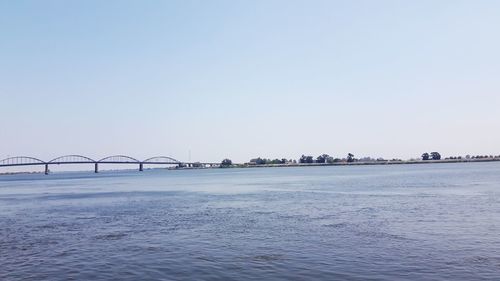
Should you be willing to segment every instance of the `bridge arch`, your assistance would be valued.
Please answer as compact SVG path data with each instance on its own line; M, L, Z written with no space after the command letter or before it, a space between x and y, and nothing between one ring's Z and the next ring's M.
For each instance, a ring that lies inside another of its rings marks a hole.
M176 164L181 163L180 161L170 157L164 156L156 156L144 160L141 162L146 163L156 164L154 163L163 164L170 164L168 163Z
M2 160L0 160L0 165L20 166L23 165L38 165L47 164L44 161L37 158L25 156L16 156L12 157L9 157Z
M96 162L99 163L118 163L116 164L123 163L141 163L141 161L140 161L135 158L129 156L123 155L112 155L114 156L109 156L101 159Z
M48 162L49 163L95 163L96 161L88 157L80 155L65 155L53 159Z

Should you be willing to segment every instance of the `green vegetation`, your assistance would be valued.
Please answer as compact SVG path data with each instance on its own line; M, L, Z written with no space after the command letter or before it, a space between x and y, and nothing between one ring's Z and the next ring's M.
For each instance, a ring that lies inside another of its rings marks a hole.
M221 167L226 168L226 167L230 167L232 165L232 161L231 160L226 158L227 159L222 160L221 163Z
M355 159L353 154L352 153L348 153L347 160L347 162L353 162L357 159Z
M299 158L299 163L314 163L313 156L308 156L302 155L300 159Z
M316 163L334 163L334 158L330 156L327 154L323 154L319 156L316 159Z
M413 158L408 160L404 160L397 158L389 158L391 159L364 157L358 158L357 159L353 153L348 153L345 158L336 158L324 153L316 157L312 156L313 155L302 154L298 161L290 159L290 160L285 158L272 160L270 159L258 157L250 160L245 166L266 165L294 165L298 163L301 164L352 164L362 165L369 164L404 164L417 163L422 162L418 159ZM462 162L486 159L489 160L500 161L500 156L487 155L481 156L480 155L474 156L468 155L464 157L460 156L454 156L445 158L442 162ZM422 161L433 161L442 160L441 154L435 151L429 153L425 152L421 156Z
M434 160L440 160L441 158L441 157L440 153L436 152L431 152L430 154L426 152L427 153L423 153L421 157L422 157L422 160L426 161L431 159Z
M431 152L431 156L432 160L439 160L441 159L441 155L437 152Z
M281 164L292 163L295 161L293 160L288 160L284 158L280 159L274 159L274 160L258 157L259 158L251 159L249 163L249 164L256 165L260 165L277 164Z

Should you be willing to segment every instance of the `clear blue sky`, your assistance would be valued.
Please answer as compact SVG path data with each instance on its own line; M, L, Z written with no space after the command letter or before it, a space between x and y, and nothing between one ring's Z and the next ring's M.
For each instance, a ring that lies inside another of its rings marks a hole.
M157 155L169 155L185 161L191 149L192 160L217 161L228 156L238 162L259 156L297 158L302 154L317 155L321 153L342 157L351 152L358 156L411 158L427 151L440 151L442 155L500 153L500 1L184 1L20 1L0 0L0 158L22 154L46 159L60 155L77 153L97 158L112 154L128 154L140 158Z

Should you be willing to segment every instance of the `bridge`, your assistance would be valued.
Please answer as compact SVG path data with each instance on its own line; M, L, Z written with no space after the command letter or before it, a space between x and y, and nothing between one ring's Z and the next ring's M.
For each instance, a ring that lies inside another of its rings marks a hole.
M97 160L81 155L65 155L53 159L49 161L44 161L35 157L21 156L10 157L2 160L0 160L0 167L31 166L45 166L45 174L49 174L49 165L60 165L85 164L94 165L94 172L99 173L99 165L104 164L127 164L136 165L139 167L139 171L143 171L144 165L175 165L179 167L198 167L202 168L207 167L219 167L221 163L182 162L173 158L165 156L155 156L141 161L132 157L124 155L118 155L108 156L101 159Z

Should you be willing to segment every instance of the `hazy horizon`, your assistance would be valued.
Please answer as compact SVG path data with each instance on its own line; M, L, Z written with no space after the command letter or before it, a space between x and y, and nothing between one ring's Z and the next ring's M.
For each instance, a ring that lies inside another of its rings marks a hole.
M228 157L235 162L244 162L256 157L297 159L303 154L316 156L325 153L341 158L352 152L356 157L417 158L424 152L439 151L442 156L499 154L500 86L500 39L498 35L500 2L488 1L209 1L0 1L0 94L1 140L0 159L21 155L38 157L46 161L64 154L81 154L94 158L123 153L141 159L158 155L170 156L180 160L216 162Z

